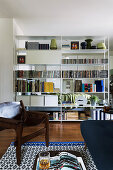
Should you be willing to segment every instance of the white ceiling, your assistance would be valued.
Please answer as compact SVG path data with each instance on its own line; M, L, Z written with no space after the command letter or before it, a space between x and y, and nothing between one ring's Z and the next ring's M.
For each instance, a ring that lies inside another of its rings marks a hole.
M112 39L113 31L113 0L0 0L0 17L13 18L15 18L17 23L20 27L25 35L109 35L111 40ZM112 43L111 46L113 46Z

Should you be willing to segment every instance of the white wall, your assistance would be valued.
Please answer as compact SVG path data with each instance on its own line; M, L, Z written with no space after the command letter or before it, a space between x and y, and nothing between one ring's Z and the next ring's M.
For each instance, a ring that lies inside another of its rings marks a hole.
M12 101L13 99L13 19L2 19L1 17L0 22L0 102L8 101Z

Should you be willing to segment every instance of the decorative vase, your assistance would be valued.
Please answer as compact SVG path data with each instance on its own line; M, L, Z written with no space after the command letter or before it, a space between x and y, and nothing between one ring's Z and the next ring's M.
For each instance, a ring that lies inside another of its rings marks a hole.
M85 41L87 42L87 49L91 49L91 42L94 40L90 39L86 39Z
M51 40L50 49L57 49L57 46L56 39L53 39Z
M81 45L82 49L86 49L87 43L86 42L82 42Z

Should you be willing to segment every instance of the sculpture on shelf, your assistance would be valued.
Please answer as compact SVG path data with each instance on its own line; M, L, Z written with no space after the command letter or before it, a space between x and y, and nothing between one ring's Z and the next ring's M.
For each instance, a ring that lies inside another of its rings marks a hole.
M87 42L87 49L91 49L91 42L94 40L90 39L86 39L85 41Z
M57 46L56 39L53 39L51 40L50 49L57 49Z

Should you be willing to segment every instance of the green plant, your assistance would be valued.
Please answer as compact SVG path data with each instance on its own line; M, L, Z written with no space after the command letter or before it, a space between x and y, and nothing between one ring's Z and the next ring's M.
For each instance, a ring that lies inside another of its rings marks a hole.
M93 95L90 97L90 101L93 101L97 103L99 100L98 96Z

